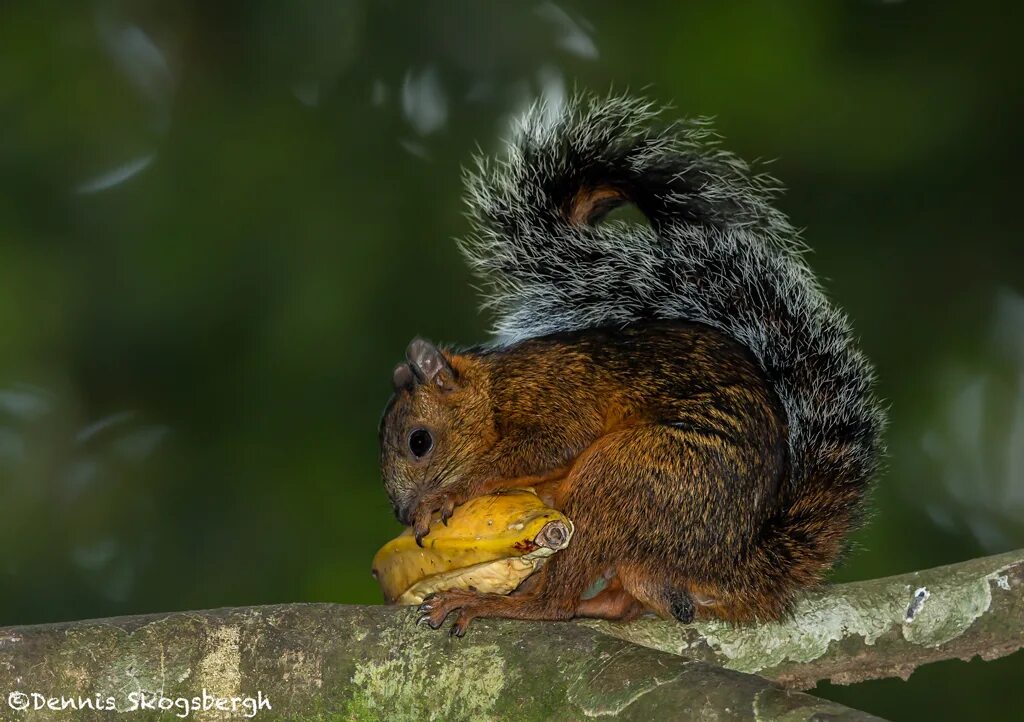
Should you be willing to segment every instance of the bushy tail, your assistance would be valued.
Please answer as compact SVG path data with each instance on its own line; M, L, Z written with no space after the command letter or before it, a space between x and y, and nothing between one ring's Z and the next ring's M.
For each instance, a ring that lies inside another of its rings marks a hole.
M777 518L772 520L754 563L766 571L783 568L797 586L817 582L840 553L845 535L858 520L863 496L878 467L885 414L872 391L873 368L856 347L845 315L829 303L799 252L798 234L771 202L778 188L768 176L753 174L747 164L718 148L704 120L656 126L657 108L634 99L577 97L558 112L538 104L522 120L506 160L481 160L467 178L470 210L476 232L460 244L473 269L485 280L486 305L495 310L497 339L506 342L553 332L655 319L685 319L713 326L748 347L759 360L789 418L790 474ZM650 227L618 221L597 222L611 207L624 202L634 203L650 220Z

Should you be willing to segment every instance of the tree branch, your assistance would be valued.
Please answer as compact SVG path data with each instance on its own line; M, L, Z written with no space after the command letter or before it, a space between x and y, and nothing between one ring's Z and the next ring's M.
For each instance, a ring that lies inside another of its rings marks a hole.
M173 701L207 694L224 698L264 695L272 707L258 712L258 720L346 720L579 719L598 717L628 720L703 719L871 720L876 718L814 697L781 689L762 679L632 644L578 624L478 620L464 640L414 625L415 610L318 604L299 604L131 617L0 630L0 717L10 720L12 693L91 698L105 705L109 696L123 713L139 692ZM170 719L180 708L123 715L112 711L53 709L14 714L18 720ZM243 719L243 711L192 713L198 719Z
M956 658L967 660L979 655L988 661L1024 648L1024 549L888 578L830 586L809 594L798 606L793 618L783 623L744 627L705 622L687 626L659 620L643 619L625 626L593 621L583 623L618 638L744 672L755 673L795 689L807 689L824 679L843 684L884 677L907 677L921 664Z
M799 693L783 691L761 677L804 689L823 679L844 683L885 676L907 676L920 664L952 658L999 657L1024 647L1024 554L1023 550L899 576L825 588L809 595L786 623L739 627L706 623L688 626L646 619L625 625L596 622L526 624L502 620L478 620L464 640L414 626L415 610L318 604L287 605L144 616L0 629L0 705L7 719L12 691L54 697L113 698L121 711L132 702L130 693L161 694L170 701L207 694L224 698L263 694L273 707L259 712L260 719L577 719L596 716L628 719L725 717L807 719L821 713L855 721L870 716ZM75 719L108 719L114 713L88 709L72 713ZM32 719L67 719L69 711L32 711ZM168 717L168 710L141 714L142 719Z

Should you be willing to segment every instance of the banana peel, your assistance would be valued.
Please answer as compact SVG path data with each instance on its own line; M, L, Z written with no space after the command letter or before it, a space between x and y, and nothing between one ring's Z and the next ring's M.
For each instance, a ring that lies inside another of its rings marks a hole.
M435 513L421 549L417 544L410 528L380 548L373 561L373 575L378 580L387 602L393 604L418 604L431 593L451 589L472 589L484 593L507 594L541 566L548 557L569 545L574 530L571 521L558 511L545 506L532 490L518 489L474 498L456 508L446 527Z

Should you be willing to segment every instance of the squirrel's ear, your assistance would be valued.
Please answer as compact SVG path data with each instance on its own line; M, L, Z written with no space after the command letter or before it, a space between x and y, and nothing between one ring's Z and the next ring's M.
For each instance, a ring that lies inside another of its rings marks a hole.
M455 373L448 361L438 348L424 339L416 337L409 345L406 352L408 363L417 380L422 383L431 383L443 388L450 388L454 385Z
M396 366L393 372L392 382L394 391L399 391L412 388L414 384L414 373L408 362L403 361Z

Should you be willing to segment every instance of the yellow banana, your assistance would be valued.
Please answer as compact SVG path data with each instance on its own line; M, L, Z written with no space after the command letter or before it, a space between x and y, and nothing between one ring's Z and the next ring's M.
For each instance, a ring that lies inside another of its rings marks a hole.
M387 603L418 604L430 593L447 589L475 589L481 592L505 594L513 590L551 555L567 546L573 533L572 522L558 511L547 507L531 490L511 490L472 499L456 508L446 527L435 513L422 549L417 544L410 528L380 549L373 560L373 574L380 584Z

